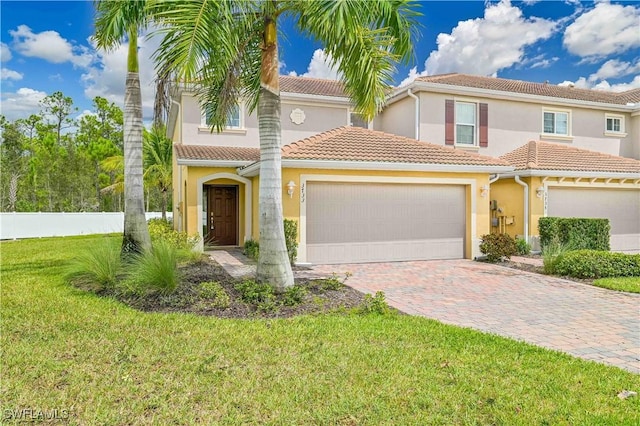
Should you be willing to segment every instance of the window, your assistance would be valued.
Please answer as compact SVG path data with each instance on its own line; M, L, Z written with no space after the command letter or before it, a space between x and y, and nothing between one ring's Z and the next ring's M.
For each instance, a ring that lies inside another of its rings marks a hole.
M455 130L456 134L455 141L456 144L475 145L476 137L476 103L456 102L456 108L455 112L456 124Z
M566 111L543 111L543 134L553 135L568 136L570 135L570 113Z
M622 134L625 132L624 125L624 117L620 115L606 114L605 117L605 134Z
M241 105L237 104L228 115L225 127L227 129L243 129L242 110ZM203 112L202 121L202 126L210 127L211 123L210 116Z
M351 111L350 116L350 125L354 127L369 128L369 123L359 114Z

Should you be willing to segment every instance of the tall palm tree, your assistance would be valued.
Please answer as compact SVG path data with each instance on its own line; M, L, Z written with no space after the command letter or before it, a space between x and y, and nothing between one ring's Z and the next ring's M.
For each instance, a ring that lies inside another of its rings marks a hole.
M161 193L161 206L162 218L166 220L166 214L168 202L168 198L172 185L172 152L173 148L171 139L166 136L166 128L161 125L154 125L151 131L144 130L143 141L143 152L144 176L145 180L149 186L154 187Z
M379 111L391 82L395 61L411 59L411 42L417 14L413 0L378 0L374 1L332 0L301 1L297 0L248 0L242 1L206 0L187 0L168 3L150 0L150 13L163 23L164 38L156 55L157 69L173 72L182 81L195 82L200 101L218 131L223 127L227 116L237 104L238 98L248 101L250 111L257 109L260 140L259 229L260 252L257 270L257 280L273 284L280 292L294 283L285 245L282 208L280 101L277 20L285 15L297 20L298 28L322 43L343 77L346 91L360 113L369 119Z
M143 167L143 143L142 102L140 88L137 39L139 31L146 27L148 20L144 1L120 1L98 0L96 4L95 38L98 48L109 50L115 49L127 37L129 43L128 50L123 129L124 135L124 179L125 201L124 229L122 251L123 255L147 250L151 245L144 208Z

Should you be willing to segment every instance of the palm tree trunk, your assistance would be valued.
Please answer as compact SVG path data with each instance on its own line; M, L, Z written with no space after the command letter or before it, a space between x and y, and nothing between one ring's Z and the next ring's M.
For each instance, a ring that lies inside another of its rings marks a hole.
M151 246L149 234L145 216L144 204L142 142L143 125L142 120L142 104L137 59L137 36L136 29L131 29L129 36L128 69L125 90L125 101L123 129L124 133L124 190L125 194L124 213L124 230L122 252L125 256L132 253L139 253L146 250Z
M161 206L162 218L165 222L167 219L167 214L166 216L168 201L168 193L167 189L162 191Z
M278 56L275 31L275 21L267 20L265 26L265 47L262 53L261 86L258 113L260 141L260 160L259 205L260 252L257 267L257 281L270 283L277 291L281 292L294 284L293 275L286 248L283 223L282 202L281 149L281 137L280 116L281 110L278 73Z

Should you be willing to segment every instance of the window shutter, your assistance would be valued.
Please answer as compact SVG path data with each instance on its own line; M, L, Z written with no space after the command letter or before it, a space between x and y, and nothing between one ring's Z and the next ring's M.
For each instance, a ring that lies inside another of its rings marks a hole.
M484 103L480 103L479 106L479 147L488 147L488 104Z
M454 112L455 104L453 100L445 100L445 145L454 145Z

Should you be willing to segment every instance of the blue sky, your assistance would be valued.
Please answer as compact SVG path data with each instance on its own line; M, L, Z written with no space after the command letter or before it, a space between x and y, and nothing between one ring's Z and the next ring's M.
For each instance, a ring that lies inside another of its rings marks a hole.
M421 1L420 36L415 42L415 58L412 64L398 67L395 84L406 83L417 75L459 72L558 84L572 82L578 87L620 91L640 87L640 3L636 1L501 1ZM39 110L39 99L57 90L74 99L79 114L91 109L91 98L100 95L122 106L126 60L126 44L113 52L97 52L89 39L93 31L93 1L10 1L2 0L0 30L2 70L1 89L1 111L9 119L24 117ZM285 36L280 39L282 73L336 79L336 74L327 64L321 45L296 32L294 21L280 21L280 28ZM141 41L141 70L145 115L149 117L153 100L153 69L150 57L158 43L154 39Z

